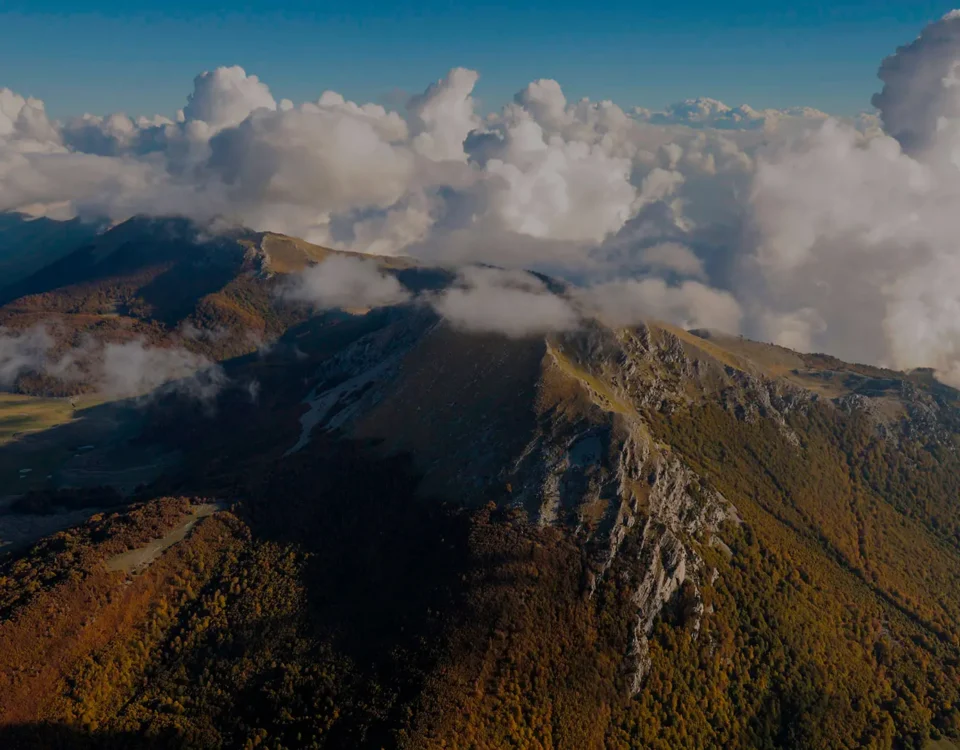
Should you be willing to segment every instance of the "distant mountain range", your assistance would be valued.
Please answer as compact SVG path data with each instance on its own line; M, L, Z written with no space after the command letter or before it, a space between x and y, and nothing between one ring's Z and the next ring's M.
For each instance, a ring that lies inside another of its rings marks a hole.
M902 373L656 321L621 329L591 318L574 331L515 337L459 330L421 301L315 310L277 293L295 274L339 253L280 235L239 231L211 238L179 220L135 219L50 253L49 262L14 277L0 292L0 324L15 334L44 324L62 352L88 339L179 347L218 363L227 386L201 402L177 392L78 409L72 421L0 444L0 469L30 463L50 479L24 481L1 501L0 528L34 518L68 518L71 527L31 542L25 535L0 561L0 747L738 748L951 747L960 733L960 395L924 370ZM442 290L454 281L452 271L381 257L375 267L413 291ZM24 371L9 387L32 397L84 392L92 384Z

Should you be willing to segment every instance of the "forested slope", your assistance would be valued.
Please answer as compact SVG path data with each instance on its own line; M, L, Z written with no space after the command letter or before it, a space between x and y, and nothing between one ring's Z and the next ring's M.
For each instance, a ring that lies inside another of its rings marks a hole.
M164 401L148 440L166 435L191 454L180 472L147 489L131 508L103 514L3 560L0 572L0 743L10 747L636 748L918 748L960 735L960 521L956 394L922 373L895 373L691 334L659 325L618 332L597 327L574 335L501 345L493 338L461 342L418 312L389 311L296 333L304 348L291 363L282 354L234 364L256 372L264 387L256 405L228 393L214 414ZM295 452L300 417L308 405L402 344L402 358L377 383L340 398L336 430L321 420ZM221 505L141 569L115 568L116 556L168 537L201 502ZM457 466L441 466L444 455L457 455Z

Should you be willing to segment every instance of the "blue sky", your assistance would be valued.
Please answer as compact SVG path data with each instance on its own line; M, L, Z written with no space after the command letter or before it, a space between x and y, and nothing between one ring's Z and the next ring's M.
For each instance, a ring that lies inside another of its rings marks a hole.
M130 114L171 114L183 104L197 72L226 64L239 64L268 83L277 98L316 99L324 89L334 89L355 100L388 102L398 92L416 92L457 64L479 70L482 77L476 92L486 110L498 107L533 78L549 77L559 80L569 98L613 99L623 106L658 108L680 99L702 95L757 107L812 106L843 115L868 109L870 96L878 87L876 71L881 59L914 38L923 26L960 3L925 0L796 0L792 2L737 0L572 2L568 0L481 0L472 3L426 0L402 5L376 0L257 0L233 3L228 14L210 0L143 2L136 0L0 0L0 86L44 99L53 116L124 111Z

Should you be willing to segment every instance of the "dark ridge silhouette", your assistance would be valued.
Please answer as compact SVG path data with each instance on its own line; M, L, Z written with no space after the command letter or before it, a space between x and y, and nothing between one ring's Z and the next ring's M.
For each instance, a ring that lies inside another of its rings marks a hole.
M35 723L0 727L0 746L8 750L133 750L185 750L189 745L172 731L163 736L153 737L131 732L92 732L64 724L50 723Z

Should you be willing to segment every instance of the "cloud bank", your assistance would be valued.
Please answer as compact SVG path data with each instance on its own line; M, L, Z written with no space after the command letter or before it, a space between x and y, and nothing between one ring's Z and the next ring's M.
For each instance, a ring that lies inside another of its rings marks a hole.
M840 352L862 361L885 363L898 368L932 366L949 383L960 386L960 246L955 242L960 223L955 207L960 203L960 90L956 73L960 60L960 14L954 12L927 27L916 40L882 62L879 75L885 85L874 98L884 131L866 135L845 124L832 121L760 159L749 199L756 243L747 291L758 289L768 335L779 341Z
M954 208L960 197L960 14L951 12L880 64L876 111L847 121L804 107L774 110L729 105L707 98L685 100L659 112L602 101L568 101L558 81L531 81L499 112L481 113L473 95L477 72L456 68L394 111L326 91L307 103L277 102L266 83L236 66L200 74L176 116L85 115L63 123L50 120L41 101L0 90L0 208L61 217L86 214L120 220L136 213L175 215L290 234L358 253L406 254L441 264L492 263L510 269L532 269L562 277L584 288L576 303L618 322L654 315L684 325L719 327L790 346L898 367L933 366L945 380L960 385L960 218ZM526 280L493 277L471 269L435 306L460 326L484 329L508 304L516 309L515 335L574 324L568 303ZM328 270L359 299L400 299L404 292L359 262ZM319 276L303 278L293 295L316 306L340 305L339 290Z

